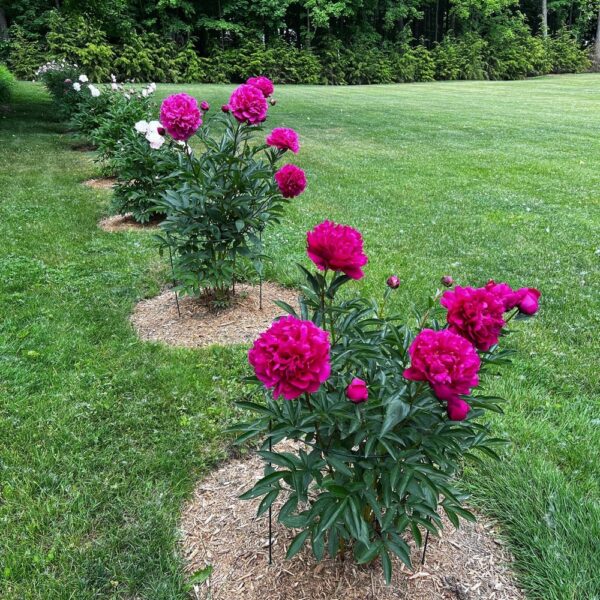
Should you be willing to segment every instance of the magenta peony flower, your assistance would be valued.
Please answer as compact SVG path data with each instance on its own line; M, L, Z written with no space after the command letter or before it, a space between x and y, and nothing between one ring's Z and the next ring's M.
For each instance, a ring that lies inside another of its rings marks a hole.
M478 385L478 373L480 366L480 359L473 345L463 337L449 330L436 331L429 329L424 329L415 338L409 349L411 360L411 366L404 371L403 376L407 379L415 381L427 381L438 399L447 402L447 410L451 420L461 420L465 418L470 406L459 396L470 394L472 388Z
M364 402L368 399L368 390L366 382L364 380L355 377L347 387L345 392L348 399L354 403L358 404Z
M540 291L534 288L521 288L516 291L517 299L516 305L521 313L528 315L533 315L539 310L539 299L541 295Z
M400 286L401 282L399 278L395 275L391 275L387 280L386 282L387 286L391 288L392 289L396 289Z
M290 198L295 197L304 192L307 183L305 174L303 170L296 166L291 164L286 164L275 173L274 177L282 195L286 198Z
M210 107L209 103L206 101L202 101L200 105L201 110L207 112L205 111L209 111Z
M266 137L266 143L281 150L289 150L296 154L299 152L299 141L298 134L293 129L287 128L276 128Z
M331 221L325 221L307 233L307 253L310 258L320 270L330 270L344 272L348 277L357 280L365 276L361 268L369 261L363 251L363 242L361 234L350 226L336 224Z
M252 77L247 80L245 84L251 85L259 89L265 98L267 98L272 95L274 91L274 87L272 82L269 78L262 76L257 77Z
M503 302L505 308L505 312L511 310L516 306L518 299L517 293L507 283L497 283L492 279L486 284L485 289L493 293L499 299Z
M248 358L258 378L268 388L273 388L273 394L275 399L282 395L287 400L294 399L305 393L314 393L329 376L331 370L329 353L330 349L329 334L309 321L303 321L289 315L273 323L254 343L248 354Z
M479 350L486 351L498 341L500 333L505 323L503 316L506 309L504 296L487 288L476 288L456 286L453 290L444 292L440 302L448 310L447 321L452 331L461 335L474 344Z
M184 93L168 96L162 103L160 113L160 120L169 134L176 140L183 141L187 141L198 129L202 123L202 117L196 99Z
M450 287L452 286L454 282L453 278L449 275L444 275L441 279L441 283L446 287Z
M265 98L260 90L255 86L246 84L242 84L233 91L229 101L229 107L235 118L240 122L244 122L255 125L266 120L268 108Z

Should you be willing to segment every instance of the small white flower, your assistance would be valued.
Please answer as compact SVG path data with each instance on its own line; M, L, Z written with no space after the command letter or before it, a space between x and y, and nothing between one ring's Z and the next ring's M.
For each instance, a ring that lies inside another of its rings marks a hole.
M79 92L81 89L81 84L79 82L75 82L74 84L73 82L73 89L77 92Z
M113 74L111 74L111 80L113 83L117 83L115 82L117 81L115 75Z
M79 77L79 81L83 83L85 83L89 81L88 77L86 75L82 74Z
M125 93L124 96L127 100L130 100L131 96L127 93Z
M142 97L144 97L144 98L148 96L148 91L145 89L144 88L141 92Z
M96 87L94 85L90 84L89 87L90 92L93 98L94 97L99 97L101 94L100 90Z
M156 91L157 87L155 83L153 82L149 84L148 89L150 93L154 93Z
M119 87L117 83L113 82L111 85L111 89L114 91L118 91Z
M149 125L148 121L143 120L139 120L141 121L136 122L134 126L135 130L139 133L147 133Z

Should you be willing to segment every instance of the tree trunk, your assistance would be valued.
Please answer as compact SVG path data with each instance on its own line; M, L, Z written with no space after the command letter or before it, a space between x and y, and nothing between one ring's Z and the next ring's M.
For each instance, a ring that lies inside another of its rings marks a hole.
M548 34L548 17L547 0L542 0L542 34L544 38L546 38Z
M595 45L594 60L596 69L600 70L600 8L599 8L596 32Z
M8 26L4 10L1 6L0 9L0 40L7 40L8 38Z

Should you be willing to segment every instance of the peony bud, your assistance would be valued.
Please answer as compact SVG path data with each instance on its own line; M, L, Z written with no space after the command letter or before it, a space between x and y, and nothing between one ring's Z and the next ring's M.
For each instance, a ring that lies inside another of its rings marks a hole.
M444 286L449 288L450 287L452 286L454 282L453 278L449 275L446 275L441 278L441 282Z
M275 106L277 102L276 99L272 98L271 99L270 97L269 102L271 106Z
M221 108L222 112L226 113L230 112L230 108L229 104L223 104Z
M64 84L69 85L72 83L72 80L68 78L64 80Z
M461 421L465 419L470 409L469 404L460 398L454 399L449 399L447 405L447 410L450 420L455 421Z
M517 291L518 301L517 306L520 312L527 315L533 315L539 310L539 300L541 293L536 288L522 288Z
M202 101L200 105L201 109L206 112L207 111L210 109L210 106L208 102L206 101Z
M162 136L165 136L166 132L166 129L163 127L158 127L157 129L157 133Z
M366 382L364 380L354 377L351 382L346 389L346 395L348 399L357 404L364 402L368 399L368 390Z
M392 275L387 279L386 283L388 287L392 289L396 289L400 286L401 282L401 280L396 275Z

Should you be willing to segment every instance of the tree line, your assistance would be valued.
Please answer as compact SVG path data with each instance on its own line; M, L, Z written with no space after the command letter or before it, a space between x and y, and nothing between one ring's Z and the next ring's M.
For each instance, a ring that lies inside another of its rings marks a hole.
M236 79L235 70L218 64L225 52L238 49L255 52L275 47L310 53L318 58L319 77L337 84L327 73L339 69L344 83L354 83L348 64L331 65L335 56L354 51L356 60L371 52L400 53L419 45L429 52L446 43L466 41L466 46L483 42L478 65L467 68L461 66L459 78L469 78L469 70L490 77L500 71L500 78L511 78L511 69L525 76L545 69L530 66L537 60L531 57L529 68L513 64L521 54L534 55L539 49L523 41L527 36L544 39L568 36L573 43L589 52L600 33L600 0L204 0L200 2L187 0L0 0L0 60L12 61L16 72L31 70L25 55L37 58L51 54L71 58L78 54L69 47L94 45L87 52L103 54L106 62L124 54L134 63L134 51L147 54L146 60L162 63L166 60L185 61L182 50L201 59L197 71L205 74L204 79ZM498 52L505 53L507 44L516 48L515 55L507 58L508 66L488 66ZM154 45L164 44L171 49L159 58ZM312 70L310 59L303 56L299 70ZM178 71L179 67L159 65L156 70ZM473 56L460 56L458 63L473 62ZM141 71L139 66L129 65L123 72ZM546 70L561 72L564 68L553 65ZM385 73L369 77L379 80L388 77ZM455 55L468 49L460 47L449 54ZM87 59L101 63L102 55ZM548 61L557 62L548 50ZM211 64L201 62L203 58L212 59ZM84 31L92 41L83 40ZM600 64L600 44L596 45ZM362 82L364 73L356 77ZM346 63L353 62L347 54Z

